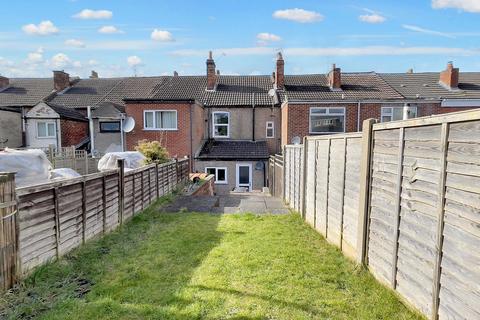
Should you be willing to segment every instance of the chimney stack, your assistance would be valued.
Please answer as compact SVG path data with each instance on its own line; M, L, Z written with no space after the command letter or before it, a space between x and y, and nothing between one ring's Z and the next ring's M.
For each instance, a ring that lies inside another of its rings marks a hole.
M70 79L69 74L63 71L53 71L54 77L53 82L54 80L54 90L57 91L62 91L70 86Z
M406 73L411 74L413 74L413 68L409 68Z
M209 51L209 56L207 60L206 59L207 73L207 90L215 90L216 84L216 68L215 63L213 59L212 51Z
M220 74L220 70L219 69L217 70L216 71L217 76L221 75Z
M283 90L285 86L284 75L284 60L282 55L280 51L277 54L276 66L275 79L275 88L279 90Z
M174 71L173 73L174 77L178 77L178 75L179 75L177 71Z
M328 79L328 84L331 90L341 90L341 69L336 67L336 66L334 63L332 66L332 70L329 72L327 77Z
M454 68L453 63L452 61L448 62L446 70L442 71L440 75L439 83L445 87L450 90L452 89L456 89L458 88L459 78L459 68Z
M92 69L90 77L88 78L93 79L98 79L99 77L97 72L93 70Z
M9 85L9 78L1 76L0 77L0 90L6 89Z

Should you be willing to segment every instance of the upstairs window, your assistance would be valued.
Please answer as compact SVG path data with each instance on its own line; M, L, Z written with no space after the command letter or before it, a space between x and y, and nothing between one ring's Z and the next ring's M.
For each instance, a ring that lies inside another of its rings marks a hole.
M345 132L345 108L341 107L329 107L325 108L312 107L310 110L310 133L314 134L321 133L332 133Z
M215 183L218 184L227 184L227 168L208 167L206 168L205 169L205 173L212 174L215 176Z
M40 138L56 138L56 127L55 122L50 122L41 121L37 122L37 137Z
M381 112L381 122L385 122L401 120L406 120L408 119L417 117L417 108L418 107L414 106L404 105L406 106L398 107L382 107Z
M173 110L156 110L152 111L144 111L144 130L177 130L177 111Z
M120 122L118 121L103 121L99 123L100 128L100 132L105 133L111 133L120 132Z
M266 124L266 138L274 138L274 122L272 121L267 121Z
M228 112L213 112L212 116L213 118L213 137L216 138L227 138L230 136L229 133L229 123L230 113Z

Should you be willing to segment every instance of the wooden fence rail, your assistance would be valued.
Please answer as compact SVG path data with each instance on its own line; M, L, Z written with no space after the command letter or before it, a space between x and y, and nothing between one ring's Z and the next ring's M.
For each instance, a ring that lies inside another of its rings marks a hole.
M394 122L382 123L367 119L362 133L307 137L302 146L286 146L284 152L284 179L285 200L292 208L301 212L306 221L349 256L366 265L376 278L399 293L408 303L432 319L480 319L480 254L477 249L480 244L480 110Z
M16 189L16 205L18 209L17 215L12 215L13 209L5 209L12 204L11 198L15 199L15 192L10 190L13 180L8 184L0 175L0 211L2 219L1 252L0 278L5 289L11 286L15 278L48 261L59 257L92 238L100 236L111 231L142 210L158 198L173 191L177 186L187 181L189 173L189 158L158 165L154 164L124 172L122 160L118 170L92 174L77 178Z

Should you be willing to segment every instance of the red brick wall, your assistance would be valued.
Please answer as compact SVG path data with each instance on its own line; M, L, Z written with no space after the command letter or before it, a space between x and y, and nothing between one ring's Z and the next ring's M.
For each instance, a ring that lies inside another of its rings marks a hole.
M77 145L79 143L87 137L88 137L88 122L82 122L65 119L60 119L61 133L61 141L62 147L68 147L73 145Z
M192 145L190 118L190 109L194 107L194 112L197 116L200 112L197 110L198 106L193 106L189 103L126 103L126 114L134 118L136 123L133 131L126 134L127 150L134 150L139 140L146 139L152 141L156 140L161 142L162 145L166 147L171 157L177 157L192 156L191 148L196 146ZM143 115L144 110L177 110L177 130L170 131L168 130L164 131L158 130L153 131L143 130L143 124L144 122ZM191 121L196 123L197 131L193 133L199 133L201 129L198 129L199 123L203 122L203 118L196 116ZM194 144L198 144L201 139L194 137ZM195 152L195 147L192 151Z
M311 107L344 107L346 112L345 127L346 132L357 132L357 103L351 104L285 104L282 108L282 145L291 144L293 137L298 136L302 138L305 136L310 135L309 130L309 116Z

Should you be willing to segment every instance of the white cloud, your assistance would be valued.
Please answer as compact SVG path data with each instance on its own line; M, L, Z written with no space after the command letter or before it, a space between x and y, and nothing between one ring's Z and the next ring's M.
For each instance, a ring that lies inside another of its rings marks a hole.
M455 36L451 34L433 30L425 29L417 26L411 25L405 25L405 24L401 26L405 29L412 31L426 34L440 36L450 38L455 38Z
M376 13L372 13L372 14L359 15L359 20L363 22L374 24L382 23L386 21L386 18L381 15Z
M0 56L0 66L5 67L9 67L14 65L15 64L11 61L7 59Z
M99 65L98 61L94 60L95 59L91 59L86 63L90 66L95 66Z
M130 67L134 67L142 65L142 60L137 56L130 56L127 58L127 62Z
M59 32L59 29L50 21L48 20L40 22L38 25L33 24L29 24L22 27L22 29L26 34L33 35L38 35L43 36L55 34Z
M282 51L285 56L391 56L414 55L450 55L467 56L480 55L480 50L474 49L459 48L453 47L415 47L393 46L367 46L365 47L335 47L313 48L287 48ZM218 54L221 53L228 56L259 55L274 55L277 49L268 47L251 47L247 48L222 48L213 50ZM171 54L178 56L205 56L207 50L186 50L180 50L172 51Z
M297 8L292 9L278 10L273 13L273 17L279 19L283 19L303 23L311 23L324 20L324 18L322 15L314 11L310 11Z
M432 0L432 8L437 9L453 8L468 12L476 13L480 13L480 1L476 0Z
M74 39L69 39L65 41L65 45L73 47L81 48L85 48L86 46L84 42L80 40Z
M112 25L108 26L104 26L98 29L98 32L104 34L115 34L124 33L123 31L114 26L110 26Z
M74 18L90 20L91 19L97 19L95 20L102 19L111 19L113 15L112 11L106 10L97 10L85 9L80 12L76 14L73 16Z
M59 69L64 68L70 65L71 65L72 61L71 60L67 55L62 53L59 53L55 55L47 62L47 65L55 69Z
M269 33L260 33L256 36L258 40L267 42L271 41L275 42L276 41L280 41L281 39L281 37L277 35Z
M32 65L34 65L42 63L44 59L43 58L43 48L39 47L35 52L32 52L28 53L27 58L24 62L27 64Z
M174 41L173 35L168 31L162 30L154 29L152 33L151 34L151 39L155 41L164 42L170 42Z

